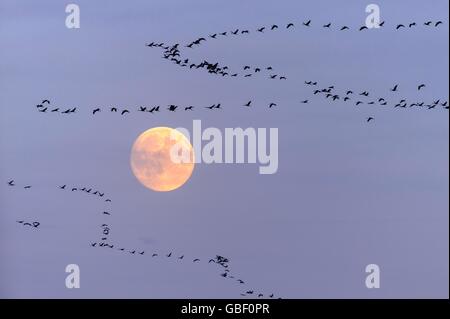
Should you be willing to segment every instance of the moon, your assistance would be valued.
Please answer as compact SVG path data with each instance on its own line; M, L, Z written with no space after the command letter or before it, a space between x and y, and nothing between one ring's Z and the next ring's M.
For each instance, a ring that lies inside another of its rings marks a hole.
M178 130L167 127L156 127L143 132L135 141L132 148L130 162L133 173L139 182L149 189L160 192L168 192L179 188L187 182L191 176L194 169L194 153L193 148L188 139ZM172 151L177 146L175 153L180 155L180 151L184 154L188 154L187 160L181 161L173 160Z

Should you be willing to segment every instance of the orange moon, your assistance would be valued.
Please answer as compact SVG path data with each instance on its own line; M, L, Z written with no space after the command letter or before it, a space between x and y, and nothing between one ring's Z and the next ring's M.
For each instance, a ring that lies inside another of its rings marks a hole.
M133 173L139 182L146 187L155 191L166 192L174 190L185 184L191 176L194 168L194 153L193 148L188 139L180 132L174 129L167 127L156 127L143 132L136 140L133 145L131 153L131 166ZM189 152L189 161L180 162L173 159L172 152L175 146L179 150Z

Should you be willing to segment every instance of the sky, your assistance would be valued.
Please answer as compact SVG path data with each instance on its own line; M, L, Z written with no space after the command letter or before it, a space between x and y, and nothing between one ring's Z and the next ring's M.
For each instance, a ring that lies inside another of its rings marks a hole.
M364 32L354 30L365 23L367 1L265 1L258 0L215 2L204 0L105 1L73 1L80 6L80 29L68 29L65 25L67 2L1 0L0 11L0 298L238 298L246 288L284 298L448 298L449 266L449 110L404 109L334 102L313 96L305 81L312 80L345 92L346 88L392 99L447 101L449 84L448 1L378 1L386 28ZM202 120L202 127L231 128L279 128L279 166L276 175L259 175L257 164L197 164L189 181L177 191L162 193L150 191L138 182L130 169L130 152L134 141L145 130L159 126L191 128L194 119ZM252 30L251 35L210 40L194 50L181 49L194 60L219 61L238 70L244 65L273 66L277 73L287 75L288 81L273 81L262 75L251 79L219 77L199 71L188 71L161 59L161 51L144 46L153 41L184 45L202 36L238 28ZM135 110L139 105L198 105L194 112L169 112L121 117L105 111L114 105ZM120 246L148 252L145 256L136 256L111 249L91 248L106 218L111 229L110 240ZM221 277L219 268L204 261L218 254L229 258L233 274L245 281L245 286ZM36 112L36 104L47 98L60 108L78 107L77 114L66 116ZM376 263L380 268L381 288L367 290L365 266ZM57 189L62 185L99 189L113 200L109 204L91 195ZM80 268L80 289L66 289L66 265L77 264ZM420 25L416 29L395 31L395 24L415 21ZM147 255L152 252L187 256L185 261ZM280 24L278 31L255 34L256 27ZM40 228L32 229L18 224L17 220L40 221ZM441 28L424 28L423 21L445 21ZM216 102L224 105L220 113L202 108ZM97 116L90 114L96 106L106 110ZM348 32L336 31L343 24L354 28ZM297 26L289 32L283 28L290 21ZM331 21L334 29L325 31L321 26ZM302 22L312 19L312 28L301 27ZM416 92L419 83L427 83L424 91ZM267 108L270 102L277 102L277 108ZM399 93L389 92L398 83ZM253 108L242 106L253 99ZM107 210L111 213L108 219L101 212ZM16 187L6 185L14 178ZM366 117L376 118L368 125ZM200 257L201 263L189 262Z

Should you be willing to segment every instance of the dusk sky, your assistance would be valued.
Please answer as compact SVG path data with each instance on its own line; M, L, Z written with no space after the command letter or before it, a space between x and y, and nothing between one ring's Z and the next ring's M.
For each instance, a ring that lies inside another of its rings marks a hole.
M449 1L377 1L385 27L358 32L365 23L367 1L236 0L217 2L208 0L96 1L34 1L0 0L0 298L237 298L247 289L284 298L449 298L449 114L443 106L400 108L355 103L329 100L315 94L305 81L318 81L318 88L333 86L338 93L369 91L375 101L382 96L393 105L402 99L412 102L448 101L449 71ZM279 170L273 175L259 175L259 164L197 164L190 179L179 189L169 192L156 192L144 187L134 176L130 164L130 153L136 137L150 128L162 126L192 128L193 120L201 120L203 128L279 128ZM152 41L173 45L179 42L182 54L195 61L214 61L242 73L242 66L273 67L274 73L288 77L286 81L269 79L268 72L248 78L223 77L181 67L162 59L162 50L144 46ZM118 247L147 252L142 256L89 246L98 240L105 219L112 230L108 239ZM229 258L231 273L245 281L245 286L220 276L220 268L207 262L217 254ZM65 266L77 263L81 272L81 289L65 288ZM67 29L65 7L69 2L80 5L80 29ZM367 289L365 267L369 264L380 265L381 288ZM77 107L77 114L38 113L36 105L46 98L62 110ZM66 184L68 188L85 187L104 192L111 203L90 194L57 188ZM249 29L251 34L210 39L210 34L238 29ZM161 106L161 113L137 113L138 106ZM209 39L193 50L184 46L202 36ZM257 28L279 24L279 30L256 33ZM112 106L132 111L126 116L109 112ZM38 228L22 226L18 220L41 222ZM424 21L444 21L439 27L425 27ZM221 102L223 109L210 111L204 107ZM181 105L177 113L165 110L169 104ZM192 113L183 109L189 105L196 106ZM96 107L103 109L98 115L91 114ZM338 31L344 25L351 27L349 31ZM398 24L406 24L406 28L395 30ZM331 30L321 27L331 21ZM427 86L419 91L416 86L423 83ZM301 25L311 19L311 27ZM252 99L252 107L242 106ZM174 258L163 257L172 251ZM287 30L289 21L296 26ZM398 92L390 91L398 83ZM407 26L415 20L417 27Z

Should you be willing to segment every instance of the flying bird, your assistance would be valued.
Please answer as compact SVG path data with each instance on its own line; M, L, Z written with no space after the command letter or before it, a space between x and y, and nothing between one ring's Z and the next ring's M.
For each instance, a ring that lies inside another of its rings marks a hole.
M309 21L303 23L303 25L309 27L311 23L311 20L307 20Z
M366 121L368 122L366 123L368 123L374 120L374 118L372 117L368 117Z
M424 84L420 84L418 87L418 89L419 91L427 86Z
M174 105L170 105L168 109L169 111L174 112L175 112L178 107L179 106Z

